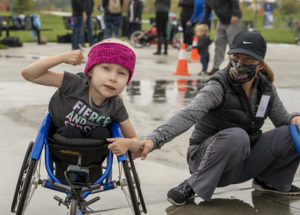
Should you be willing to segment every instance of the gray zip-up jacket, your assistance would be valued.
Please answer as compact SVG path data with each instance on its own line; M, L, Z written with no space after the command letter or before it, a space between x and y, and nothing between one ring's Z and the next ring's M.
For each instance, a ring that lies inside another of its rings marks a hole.
M210 80L199 92L189 105L182 110L178 112L165 123L156 129L148 136L145 138L152 140L155 144L155 148L160 148L167 142L186 131L194 125L197 128L200 124L201 120L211 111L221 108L224 96L224 91L223 87L221 83L215 80ZM272 85L272 94L273 98L271 107L268 112L268 116L276 127L283 125L289 125L291 118L297 115L300 115L300 113L295 113L289 114L284 106L277 93L276 89L274 85ZM258 94L260 94L258 91L258 80L255 80L254 87L249 102L249 103L254 114L257 112ZM200 129L194 129L194 130L190 139L195 141L198 138L206 135L201 133ZM217 128L211 128L211 131L207 132L213 135L217 130Z
M205 12L202 21L202 23L208 23L212 10L215 13L219 20L222 24L230 24L231 17L234 16L241 18L242 17L242 13L239 6L239 0L205 0L204 3L204 8Z

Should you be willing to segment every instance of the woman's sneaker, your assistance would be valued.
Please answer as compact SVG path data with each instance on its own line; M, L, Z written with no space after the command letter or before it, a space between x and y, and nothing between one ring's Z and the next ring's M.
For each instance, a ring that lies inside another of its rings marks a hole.
M187 181L186 179L185 181L176 187L169 190L168 194L167 195L167 200L176 206L184 205L188 199L193 198L195 194L195 193L190 186Z
M279 194L284 195L288 195L292 196L296 195L300 195L300 188L294 185L291 185L291 187L290 191L281 191L277 190L274 188L265 184L265 183L257 179L253 179L252 184L252 188L258 191L266 192L270 192Z

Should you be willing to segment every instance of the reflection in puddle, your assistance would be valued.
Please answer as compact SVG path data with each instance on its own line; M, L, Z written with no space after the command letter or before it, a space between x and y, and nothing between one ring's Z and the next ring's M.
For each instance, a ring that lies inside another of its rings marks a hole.
M217 198L213 199L209 202L203 202L197 203L193 200L189 200L188 204L179 207L175 206L169 206L166 210L167 215L178 215L187 214L191 215L206 214L214 215L227 214L232 214L255 215L265 215L269 214L276 215L291 215L300 214L300 210L292 205L299 204L299 199L296 197L278 195L269 193L265 193L256 191L252 191L251 193L252 201L252 205L250 201L248 203L236 198Z
M187 214L191 215L206 214L215 215L226 214L230 215L234 214L238 215L242 214L247 215L252 215L256 214L255 209L248 204L238 199L227 199L215 198L217 199L213 199L209 202L202 202L198 204L194 202L191 200L189 200L188 204L179 207L173 206L166 208L166 211L167 215L178 215Z
M194 98L198 92L204 85L204 80L192 80L180 79L176 81L164 80L156 80L155 82L146 80L140 81L133 81L127 86L126 93L129 98L130 103L134 104L169 103L173 104L176 103L184 106L190 102Z
M167 61L165 60L159 59L161 60L157 60L156 63L157 64L167 64Z
M166 102L167 98L166 97L166 88L168 84L170 84L171 83L165 80L158 80L156 81L155 81L153 94L152 99L153 97L153 102L158 103L162 103Z

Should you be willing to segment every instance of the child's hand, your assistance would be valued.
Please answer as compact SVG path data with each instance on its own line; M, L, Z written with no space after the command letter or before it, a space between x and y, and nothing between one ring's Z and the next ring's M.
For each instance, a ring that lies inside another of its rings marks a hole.
M62 54L64 59L64 63L74 65L72 66L80 65L84 57L81 51L79 50L76 50Z
M132 140L125 138L107 138L106 140L109 142L114 142L110 144L109 143L108 149L110 149L115 155L120 156L126 153L129 149L130 144Z

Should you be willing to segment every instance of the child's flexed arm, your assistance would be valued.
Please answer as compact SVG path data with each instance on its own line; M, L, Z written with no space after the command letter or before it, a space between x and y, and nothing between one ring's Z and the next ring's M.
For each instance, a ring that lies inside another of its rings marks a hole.
M70 64L75 66L81 64L82 60L84 57L81 51L79 50L69 52L50 57L45 58L38 61L25 67L22 71L22 76L27 80L38 84L50 86L60 87L63 79L63 73L54 72L50 70L49 69L62 63Z
M112 152L118 156L125 154L128 150L132 152L136 152L140 150L141 146L133 127L130 121L128 119L120 123L120 125L123 135L126 138L107 138L108 143L109 142L114 142L107 147L112 151Z

